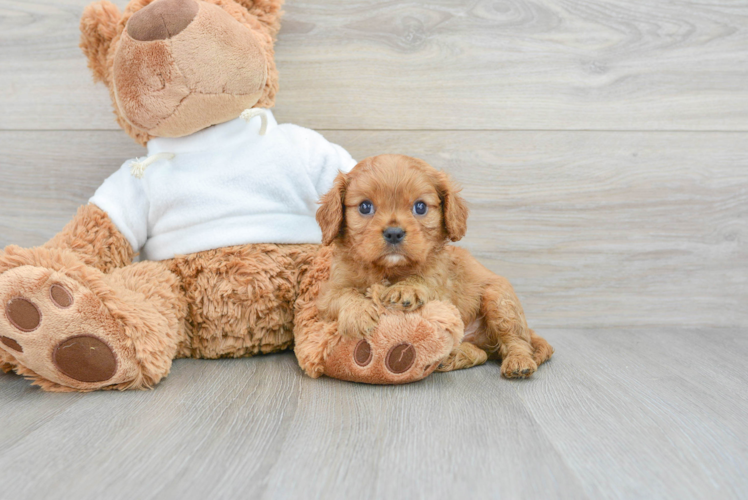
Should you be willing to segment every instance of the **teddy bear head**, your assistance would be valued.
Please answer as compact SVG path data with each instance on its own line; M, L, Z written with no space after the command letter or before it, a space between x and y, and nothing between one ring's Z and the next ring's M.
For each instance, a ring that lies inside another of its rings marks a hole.
M211 126L237 118L243 110L253 107L272 107L278 86L278 76L274 60L273 44L280 26L281 0L131 0L123 12L106 0L102 0L86 6L81 21L81 45L96 81L104 82L109 88L117 120L123 129L141 145L154 137L182 137Z

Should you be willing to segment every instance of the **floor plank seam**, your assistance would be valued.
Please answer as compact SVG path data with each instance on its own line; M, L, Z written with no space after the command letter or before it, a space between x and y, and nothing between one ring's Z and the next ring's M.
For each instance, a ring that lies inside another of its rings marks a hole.
M566 467L568 471L572 473L580 491L583 491L586 500L591 500L591 499L584 486L583 478L580 477L578 472L573 468L571 464L567 462L566 456L557 446L555 442L551 438L547 430L537 418L535 414L527 403L521 392L517 383L515 383L513 388L528 414L533 420L540 431L561 461ZM553 358L543 365L547 368L553 361Z

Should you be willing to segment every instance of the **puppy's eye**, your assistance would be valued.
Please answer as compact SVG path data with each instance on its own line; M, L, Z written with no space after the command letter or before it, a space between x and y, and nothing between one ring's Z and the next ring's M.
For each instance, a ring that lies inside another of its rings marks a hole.
M413 209L413 213L416 215L422 216L426 214L428 210L428 206L422 201L418 201L414 204Z
M371 201L364 201L360 203L359 208L359 213L362 215L372 215L374 212L374 207Z

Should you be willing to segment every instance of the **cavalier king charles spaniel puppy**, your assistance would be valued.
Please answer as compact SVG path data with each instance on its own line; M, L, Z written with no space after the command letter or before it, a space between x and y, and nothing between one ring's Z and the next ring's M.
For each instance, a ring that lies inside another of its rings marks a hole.
M324 244L334 246L330 280L322 287L317 305L323 319L337 322L341 334L353 337L365 337L375 328L383 306L414 313L430 300L450 301L459 311L466 329L462 342L440 366L441 372L483 364L489 358L501 359L501 373L508 378L526 378L553 355L553 348L528 327L521 304L509 282L485 268L467 250L447 244L459 240L466 234L468 209L457 188L448 175L435 169L422 160L400 155L382 155L363 160L348 174L339 174L331 191L324 196L316 216L322 231Z

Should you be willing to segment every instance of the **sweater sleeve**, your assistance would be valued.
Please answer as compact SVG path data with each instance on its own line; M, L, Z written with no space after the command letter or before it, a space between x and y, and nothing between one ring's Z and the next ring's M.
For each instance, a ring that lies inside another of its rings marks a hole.
M145 244L148 236L148 223L149 203L143 180L135 177L131 174L131 165L134 160L128 160L98 188L94 195L89 201L104 211L131 245L134 251L138 252Z
M326 140L322 135L315 131L294 125L289 128L289 132L294 136L292 140L306 153L308 173L316 189L319 198L331 190L335 178L339 172L346 173L350 172L357 163L345 149Z

